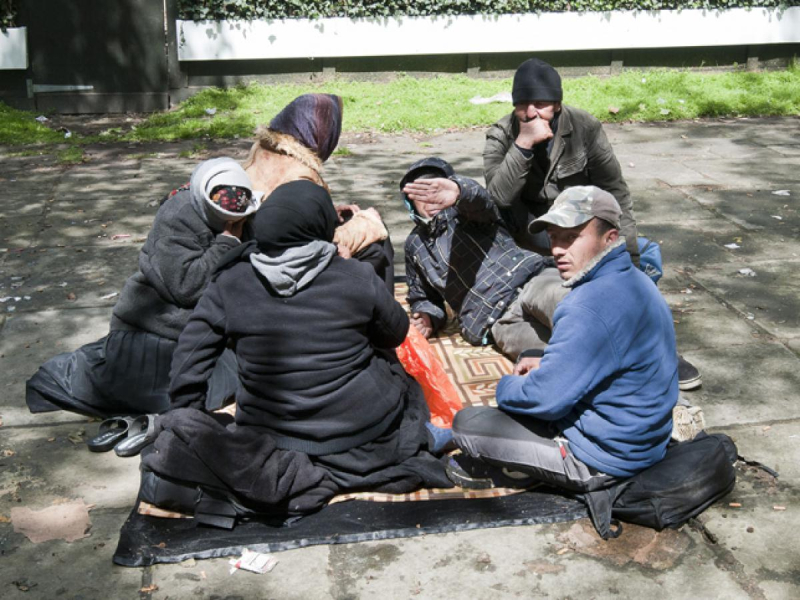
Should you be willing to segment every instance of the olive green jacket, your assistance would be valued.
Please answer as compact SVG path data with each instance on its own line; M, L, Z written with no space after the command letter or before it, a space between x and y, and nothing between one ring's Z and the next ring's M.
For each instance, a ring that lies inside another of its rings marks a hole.
M519 131L519 121L512 113L495 123L488 131L483 155L486 184L492 198L506 218L519 246L542 253L548 249L526 229L529 222L547 212L558 194L565 188L578 185L593 185L609 192L618 200L622 211L621 234L625 236L627 248L635 264L639 262L636 225L630 193L622 174L620 165L599 121L587 112L568 106L562 106L555 135L549 153L550 165L547 172L543 173L534 157L526 157L514 143Z

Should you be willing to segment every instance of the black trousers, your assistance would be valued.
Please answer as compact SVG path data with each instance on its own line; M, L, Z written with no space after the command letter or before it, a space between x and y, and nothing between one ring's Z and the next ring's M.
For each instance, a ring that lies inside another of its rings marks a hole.
M170 408L169 391L171 361L177 342L147 332L137 331L112 331L106 337L84 346L73 352L59 355L45 362L26 384L26 401L31 413L49 412L60 409L100 418L122 415L133 415L162 413ZM215 410L233 399L239 385L236 358L231 350L225 350L210 378L206 406L206 410Z

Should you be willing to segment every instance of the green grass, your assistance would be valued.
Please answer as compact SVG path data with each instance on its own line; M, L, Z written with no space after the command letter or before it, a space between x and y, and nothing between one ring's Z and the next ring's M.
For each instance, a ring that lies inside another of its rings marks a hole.
M11 145L51 143L58 143L64 141L63 133L52 130L36 121L33 113L15 110L0 102L0 144Z
M353 155L353 153L348 147L344 146L339 146L331 153L335 156L344 157L348 157Z
M785 71L761 73L742 72L715 74L669 71L627 72L615 77L606 79L587 77L565 82L565 97L570 104L583 108L604 121L661 121L699 118L736 116L785 116L800 115L800 67L795 66ZM610 107L619 108L615 115L608 111Z
M204 153L208 150L207 144L203 142L196 142L193 146L191 150L184 150L179 153L179 157L184 158L195 158Z
M511 80L471 79L463 75L418 79L402 76L388 83L334 81L329 83L298 85L245 85L225 90L215 88L202 91L171 111L154 114L131 131L109 130L94 138L71 139L70 144L119 140L134 142L192 139L250 137L256 125L267 124L276 113L298 95L310 92L322 92L340 95L344 101L344 131L403 132L432 132L488 125L509 112L511 104L472 105L468 100L475 96L488 97L511 90ZM800 116L800 66L794 64L788 70L756 73L737 72L707 73L670 70L632 71L605 78L590 76L564 80L564 102L587 110L603 121L658 121L729 116ZM15 111L0 104L0 143L9 145L64 142L63 136L35 122L32 114ZM215 109L215 115L206 114L207 109Z
M86 157L81 147L76 145L73 145L59 151L56 156L58 162L63 165L71 165L86 162Z

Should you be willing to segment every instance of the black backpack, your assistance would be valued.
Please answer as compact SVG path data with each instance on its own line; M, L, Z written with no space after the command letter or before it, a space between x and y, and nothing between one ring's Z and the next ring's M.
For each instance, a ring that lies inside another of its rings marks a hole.
M731 438L723 434L709 435L702 432L692 440L669 445L663 460L632 477L608 488L587 493L581 497L587 504L595 528L604 539L615 538L622 532L619 520L661 530L665 528L678 528L734 489L736 476L733 465L737 459L737 450Z

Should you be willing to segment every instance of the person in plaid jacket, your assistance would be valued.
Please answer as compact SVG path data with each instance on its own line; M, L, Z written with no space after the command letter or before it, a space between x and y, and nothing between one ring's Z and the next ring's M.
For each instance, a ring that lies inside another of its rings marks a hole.
M414 163L400 182L400 189L415 226L405 242L406 277L409 289L408 300L412 313L412 324L428 338L446 322L446 303L457 316L463 338L473 345L484 345L494 342L502 352L514 359L525 350L542 350L549 338L554 308L567 291L550 259L517 247L488 192L474 180L458 176L446 161L432 156Z

